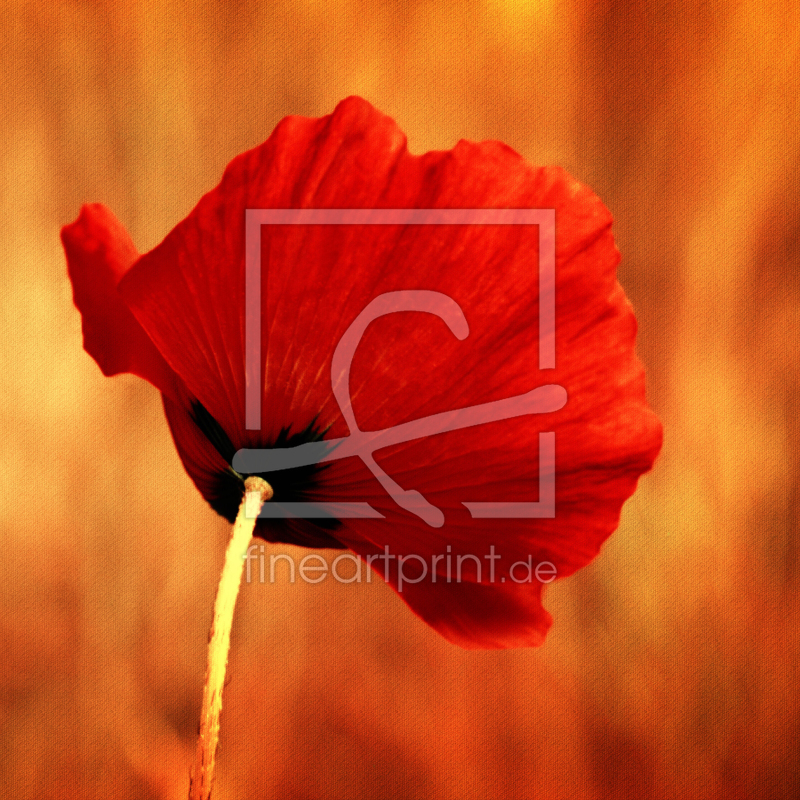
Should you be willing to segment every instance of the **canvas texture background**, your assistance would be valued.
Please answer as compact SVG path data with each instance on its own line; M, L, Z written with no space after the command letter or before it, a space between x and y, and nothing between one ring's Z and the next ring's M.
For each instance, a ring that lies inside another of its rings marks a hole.
M215 797L289 800L523 798L610 800L792 798L800 795L800 649L798 507L800 448L798 377L800 19L794 2L524 2L517 0L354 2L27 2L6 0L0 31L0 796L23 800L118 797L145 800L184 798L195 742L212 605L228 530L195 490L178 460L156 390L130 375L106 380L82 348L80 316L74 307L58 232L90 200L112 207L142 252L155 246L218 180L231 157L264 141L282 116L328 114L346 95L360 94L399 122L414 153L450 148L460 139L501 139L535 164L559 164L596 191L612 211L622 260L619 276L639 318L638 352L647 369L648 397L666 426L663 453L623 511L621 526L592 565L544 593L555 623L541 650L462 652L425 627L384 584L244 585L236 611Z

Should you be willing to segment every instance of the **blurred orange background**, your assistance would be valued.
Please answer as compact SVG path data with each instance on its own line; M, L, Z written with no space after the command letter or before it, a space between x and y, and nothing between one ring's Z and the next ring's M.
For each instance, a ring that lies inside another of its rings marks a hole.
M264 140L285 114L327 115L345 95L360 94L398 121L415 153L452 147L458 139L502 139L536 164L559 164L599 193L614 214L622 283L636 309L651 402L665 423L665 450L624 511L621 526L591 566L545 592L556 623L541 650L465 653L426 628L384 584L244 584L235 621L215 794L216 799L565 798L794 798L800 796L800 690L798 494L800 451L797 339L800 292L800 112L800 13L794 2L567 2L510 0L355 2L29 2L5 0L0 28L0 418L0 658L0 795L18 800L85 798L184 799L196 736L212 605L229 526L206 506L179 464L155 389L130 376L107 380L84 351L58 234L84 201L102 201L116 212L142 252L156 245L217 181L230 158Z

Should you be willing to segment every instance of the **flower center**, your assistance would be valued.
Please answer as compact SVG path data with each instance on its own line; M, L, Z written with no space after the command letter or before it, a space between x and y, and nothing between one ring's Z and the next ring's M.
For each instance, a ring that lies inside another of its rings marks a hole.
M209 495L209 503L216 512L230 522L234 522L245 491L245 479L250 476L237 473L231 465L236 449L228 435L217 421L199 401L193 401L191 415L195 423L229 466L217 472L215 485ZM259 518L254 535L272 542L280 542L309 547L345 549L343 545L330 533L342 526L341 521L332 516L328 518L309 519L287 518ZM294 468L256 474L271 486L274 493L269 503L309 502L320 499L319 491L323 484L322 476L330 464L313 464ZM275 439L261 446L266 449L285 448L322 440L326 431L316 426L316 418L301 430L291 434L291 426L283 427Z

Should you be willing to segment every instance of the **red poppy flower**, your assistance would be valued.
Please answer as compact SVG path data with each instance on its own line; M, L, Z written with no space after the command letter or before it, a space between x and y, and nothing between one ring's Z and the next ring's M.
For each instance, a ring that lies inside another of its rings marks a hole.
M351 434L331 386L331 361L338 341L371 301L387 292L428 290L442 293L459 305L470 331L461 341L435 315L409 312L380 317L367 328L352 360L349 387L354 417L362 431L379 431L432 415L514 397L546 383L563 386L569 399L561 410L515 417L389 445L375 452L376 464L400 486L418 492L445 517L439 528L396 503L360 458L346 458L271 472L264 476L274 489L274 502L368 503L382 518L259 519L255 534L269 541L317 547L349 548L372 563L416 613L450 640L471 649L539 645L552 621L540 603L543 581L568 575L588 563L617 526L622 505L661 449L661 426L645 401L643 368L634 354L636 318L615 277L619 255L612 238L610 214L595 195L559 168L534 168L504 144L461 142L451 151L412 156L397 125L359 98L348 98L327 118L286 117L264 144L234 159L219 184L154 250L140 257L122 226L103 205L88 205L62 233L76 305L82 313L85 347L107 376L129 371L158 387L181 460L198 489L216 511L232 521L242 498L243 478L231 465L239 448L282 448ZM245 418L245 215L247 209L556 209L555 368L539 371L537 228L499 225L268 225L261 232L261 372L263 383L260 430L247 430ZM539 495L539 432L556 433L555 517L492 519L473 517L465 503L535 502ZM528 565L547 564L541 579L530 578ZM396 557L406 557L403 585ZM389 552L391 561L373 559Z

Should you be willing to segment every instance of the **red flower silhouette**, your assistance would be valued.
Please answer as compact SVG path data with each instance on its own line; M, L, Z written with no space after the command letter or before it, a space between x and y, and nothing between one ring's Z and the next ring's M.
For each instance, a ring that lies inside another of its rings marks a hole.
M266 474L278 501L369 502L385 519L259 520L255 534L267 540L316 547L347 547L361 555L411 556L406 573L414 581L422 559L435 566L422 580L397 585L397 568L380 559L373 564L418 615L451 641L470 648L540 645L552 620L541 604L541 581L512 579L508 569L514 562L551 562L561 578L587 564L618 524L621 507L661 448L661 426L645 401L643 368L633 353L637 322L615 275L619 256L612 239L610 214L595 195L558 168L534 168L504 144L461 142L451 151L412 156L397 125L359 98L348 98L328 118L284 118L265 144L234 159L217 187L154 250L140 257L119 221L102 205L84 205L78 220L61 231L76 303L82 314L85 346L107 376L127 371L147 379L162 392L165 411L180 457L196 486L215 510L232 521L243 494L242 478L230 465L237 449L283 447L350 433L331 388L331 357L343 333L369 302L384 292L427 289L443 293L459 303L469 325L469 336L461 342L432 314L395 313L372 322L351 363L350 394L361 430L380 430L426 416L522 394L540 384L556 383L566 388L569 402L557 412L518 417L398 444L375 452L378 465L402 486L416 490L445 514L445 526L436 529L397 505L359 459L351 458ZM556 215L556 368L538 372L536 229L507 226L266 226L262 232L262 430L245 429L245 210L251 208L554 208ZM473 519L463 502L535 502L539 492L538 433L556 430L556 513L553 519ZM489 552L499 555L490 577Z

